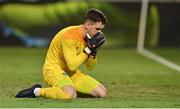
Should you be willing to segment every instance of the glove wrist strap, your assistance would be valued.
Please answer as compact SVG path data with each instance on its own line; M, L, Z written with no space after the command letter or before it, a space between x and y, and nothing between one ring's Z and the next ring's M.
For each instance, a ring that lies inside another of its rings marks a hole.
M92 53L91 52L91 50L87 47L83 50L88 54Z

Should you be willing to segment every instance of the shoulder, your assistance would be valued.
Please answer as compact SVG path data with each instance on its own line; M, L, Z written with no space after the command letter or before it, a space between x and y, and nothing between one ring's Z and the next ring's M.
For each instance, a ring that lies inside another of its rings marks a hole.
M80 31L80 26L71 26L66 28L65 28L63 33L62 36L63 39L78 40L79 40L80 36L82 35Z

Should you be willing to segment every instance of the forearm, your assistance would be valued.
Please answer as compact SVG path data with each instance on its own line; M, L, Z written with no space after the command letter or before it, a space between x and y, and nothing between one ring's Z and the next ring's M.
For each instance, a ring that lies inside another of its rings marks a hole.
M72 70L72 71L77 69L81 64L85 62L86 59L87 61L87 56L88 58L87 54L86 54L82 52L83 53L81 53L78 55L74 56L69 54L69 56L66 56L70 58L66 58L66 62L69 69Z
M87 61L88 55L86 53L82 52L78 54L77 55L77 50L76 50L78 43L76 40L61 40L63 41L62 43L62 47L61 45L63 52L64 56L67 66L69 69L69 70L73 70L72 71L77 69L81 64L85 62L86 59Z
M92 70L93 70L97 63L97 58L96 58L93 56L89 56L89 57L85 62L85 66L86 64L87 69Z

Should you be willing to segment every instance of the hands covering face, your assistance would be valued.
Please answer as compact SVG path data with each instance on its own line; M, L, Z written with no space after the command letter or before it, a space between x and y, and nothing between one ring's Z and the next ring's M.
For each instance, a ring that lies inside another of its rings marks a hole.
M89 54L95 56L96 56L97 52L105 42L105 37L103 33L104 32L98 32L92 37L90 37L88 33L87 36L87 42L88 46L86 47L84 51L85 51L85 54L86 52L89 56Z

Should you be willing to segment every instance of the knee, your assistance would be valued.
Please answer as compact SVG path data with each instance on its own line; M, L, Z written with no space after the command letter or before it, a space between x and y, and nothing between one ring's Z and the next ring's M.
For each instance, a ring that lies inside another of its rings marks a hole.
M100 85L95 89L93 90L91 94L96 97L98 97L103 98L107 96L107 92L105 87L101 85Z
M107 92L105 87L104 89L101 90L98 95L99 95L100 98L103 98L107 96Z

